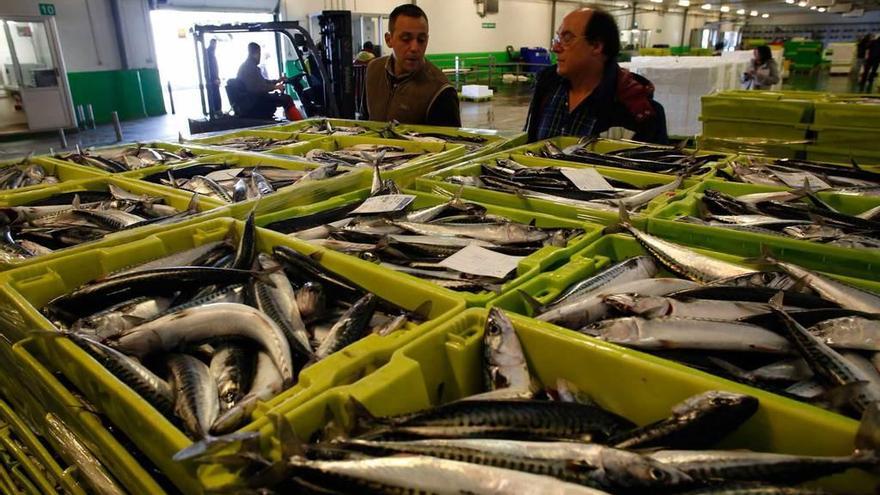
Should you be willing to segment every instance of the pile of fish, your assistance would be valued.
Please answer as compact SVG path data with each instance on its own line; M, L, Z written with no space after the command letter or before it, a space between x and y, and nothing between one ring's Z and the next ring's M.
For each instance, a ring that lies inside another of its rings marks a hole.
M811 191L807 186L796 190L747 194L742 196L734 197L713 189L706 189L701 199L702 206L700 218L687 216L679 218L680 221L777 236L781 236L844 247L865 248L880 248L880 204L856 215L849 215L834 208Z
M660 173L681 173L687 171L696 174L701 174L708 171L709 165L727 157L720 154L699 154L687 152L680 147L644 145L604 153L600 153L590 150L596 140L593 138L561 149L549 141L545 143L543 148L537 152L528 152L527 155L553 159L639 171L644 171Z
M437 132L419 132L411 130L405 130L397 129L393 122L379 133L379 136L390 139L399 139L420 142L427 142L457 144L463 145L468 152L475 151L488 143L488 138L474 134L467 135L461 134L449 134Z
M234 149L240 151L250 151L257 152L266 151L271 149L294 144L301 142L297 137L293 137L286 139L280 139L256 136L237 136L215 141L206 144L213 146L221 146Z
M46 185L57 184L59 181L58 177L50 174L40 165L36 163L30 163L30 158L26 158L20 162L0 169L0 190L9 190L38 185Z
M854 161L851 167L827 163L796 159L763 159L755 157L745 157L733 161L729 170L719 169L718 177L737 182L784 187L801 187L804 181L814 190L823 190L857 195L880 196L880 173L859 167Z
M298 131L307 134L335 135L337 136L358 135L365 134L372 131L364 127L358 126L338 126L332 125L328 119L322 119L319 123L313 124Z
M656 354L785 395L859 417L868 405L880 400L880 301L880 296L802 267L767 256L759 262L773 271L762 271L718 260L637 230L624 221L623 226L650 255L629 258L567 288L553 302L543 305L523 293L534 309L537 318L618 344Z
M158 165L167 165L198 157L199 153L186 148L173 152L164 149L151 147L140 144L127 147L102 150L82 150L78 145L73 153L55 155L56 158L99 169L106 172L117 173L141 169Z
M181 211L165 203L163 198L135 194L110 183L107 191L84 191L61 193L26 205L0 207L0 261L13 262L98 239L110 233L137 228L141 226L171 224L198 212L198 204L195 195L187 210Z
M270 194L281 188L303 181L326 179L342 173L335 164L324 165L308 170L287 169L275 166L259 165L252 167L239 167L231 163L197 163L152 174L140 179L150 182L164 185L205 196L229 203L241 202Z
M276 246L271 253L257 253L252 215L235 250L227 241L213 242L120 271L82 286L49 302L44 311L64 334L167 417L180 425L194 440L231 432L247 420L259 402L266 401L297 382L298 372L372 333L383 335L404 328L408 322L423 318L392 306L340 276L323 268L315 259L284 246Z
M391 170L401 166L412 160L430 154L426 151L418 152L408 152L403 147L383 144L357 144L334 151L317 148L308 151L304 157L308 161L320 164L354 167L368 167L372 168L377 165L383 170Z
M500 310L492 309L482 340L488 392L408 415L374 418L364 406L352 399L355 428L351 437L335 438L327 431L320 443L302 444L281 420L280 431L284 459L275 466L245 480L249 489L271 487L276 493L332 493L555 494L581 494L586 495L652 493L723 494L821 494L825 491L797 488L798 484L853 469L873 470L878 460L871 452L857 452L850 456L827 457L790 455L739 450L709 450L743 424L758 410L759 402L753 396L714 390L691 397L673 407L670 416L642 426L603 408L574 389L567 380L559 380L554 389L533 386L529 367L512 322ZM243 454L239 460L247 462L256 456ZM210 463L211 453L202 459Z
M472 245L503 254L515 256L527 256L547 245L563 247L584 231L567 228L543 228L515 222L507 218L487 213L486 208L478 204L464 202L457 197L435 206L414 210L404 209L396 212L370 215L351 213L364 202L357 201L335 209L270 224L266 227L317 245L377 262L382 266L415 276L450 290L475 292L500 290L502 284L513 276L511 272L499 277L462 272L440 264L447 258ZM373 199L397 191L390 180L386 189L374 189Z
M640 187L622 180L604 176L604 183L588 187L579 187L568 177L564 174L562 168L553 166L541 167L530 167L517 162L512 158L496 158L494 163L482 163L480 176L467 176L457 175L446 177L444 181L456 184L487 189L515 194L520 197L546 200L571 206L615 212L622 206L629 211L635 212L643 208L656 198L672 193L681 187L688 172L683 172L667 183Z

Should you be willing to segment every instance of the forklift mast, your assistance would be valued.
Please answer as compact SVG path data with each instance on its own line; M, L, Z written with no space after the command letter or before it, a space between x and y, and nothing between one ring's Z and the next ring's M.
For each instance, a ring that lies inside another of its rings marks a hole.
M355 83L353 69L353 57L352 15L350 11L325 10L318 16L321 38L321 46L323 57L327 62L327 70L329 74L331 91L335 98L336 105L342 118L355 118Z

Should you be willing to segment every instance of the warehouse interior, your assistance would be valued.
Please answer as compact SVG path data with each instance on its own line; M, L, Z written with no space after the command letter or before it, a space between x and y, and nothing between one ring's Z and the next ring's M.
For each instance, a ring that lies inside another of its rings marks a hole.
M867 495L880 493L880 296L880 0L398 0L1 0L0 5L0 495L168 494L709 495Z

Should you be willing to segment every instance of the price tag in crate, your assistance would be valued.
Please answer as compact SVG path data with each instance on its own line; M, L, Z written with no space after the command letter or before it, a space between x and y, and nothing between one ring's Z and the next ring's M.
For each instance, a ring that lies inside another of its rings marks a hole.
M560 172L576 186L580 191L607 191L615 189L601 174L594 169L590 168L576 169L578 168L560 168Z
M404 210L410 204L415 200L415 196L404 194L394 194L390 195L386 195L371 197L367 199L357 208L350 213L354 214L375 214L396 212Z
M525 257L507 255L484 248L476 244L470 244L439 263L438 265L465 273L502 279L512 272Z

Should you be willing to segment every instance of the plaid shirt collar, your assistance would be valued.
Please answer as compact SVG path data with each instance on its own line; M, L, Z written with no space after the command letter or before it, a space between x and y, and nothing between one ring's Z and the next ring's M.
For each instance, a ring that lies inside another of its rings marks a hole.
M569 112L569 99L570 83L564 78L551 94L543 110L538 130L538 140L562 135L587 136L595 135L605 130L596 128L602 113L607 111L614 99L617 75L618 65L614 62L606 64L602 80L592 93L579 104L573 111Z

